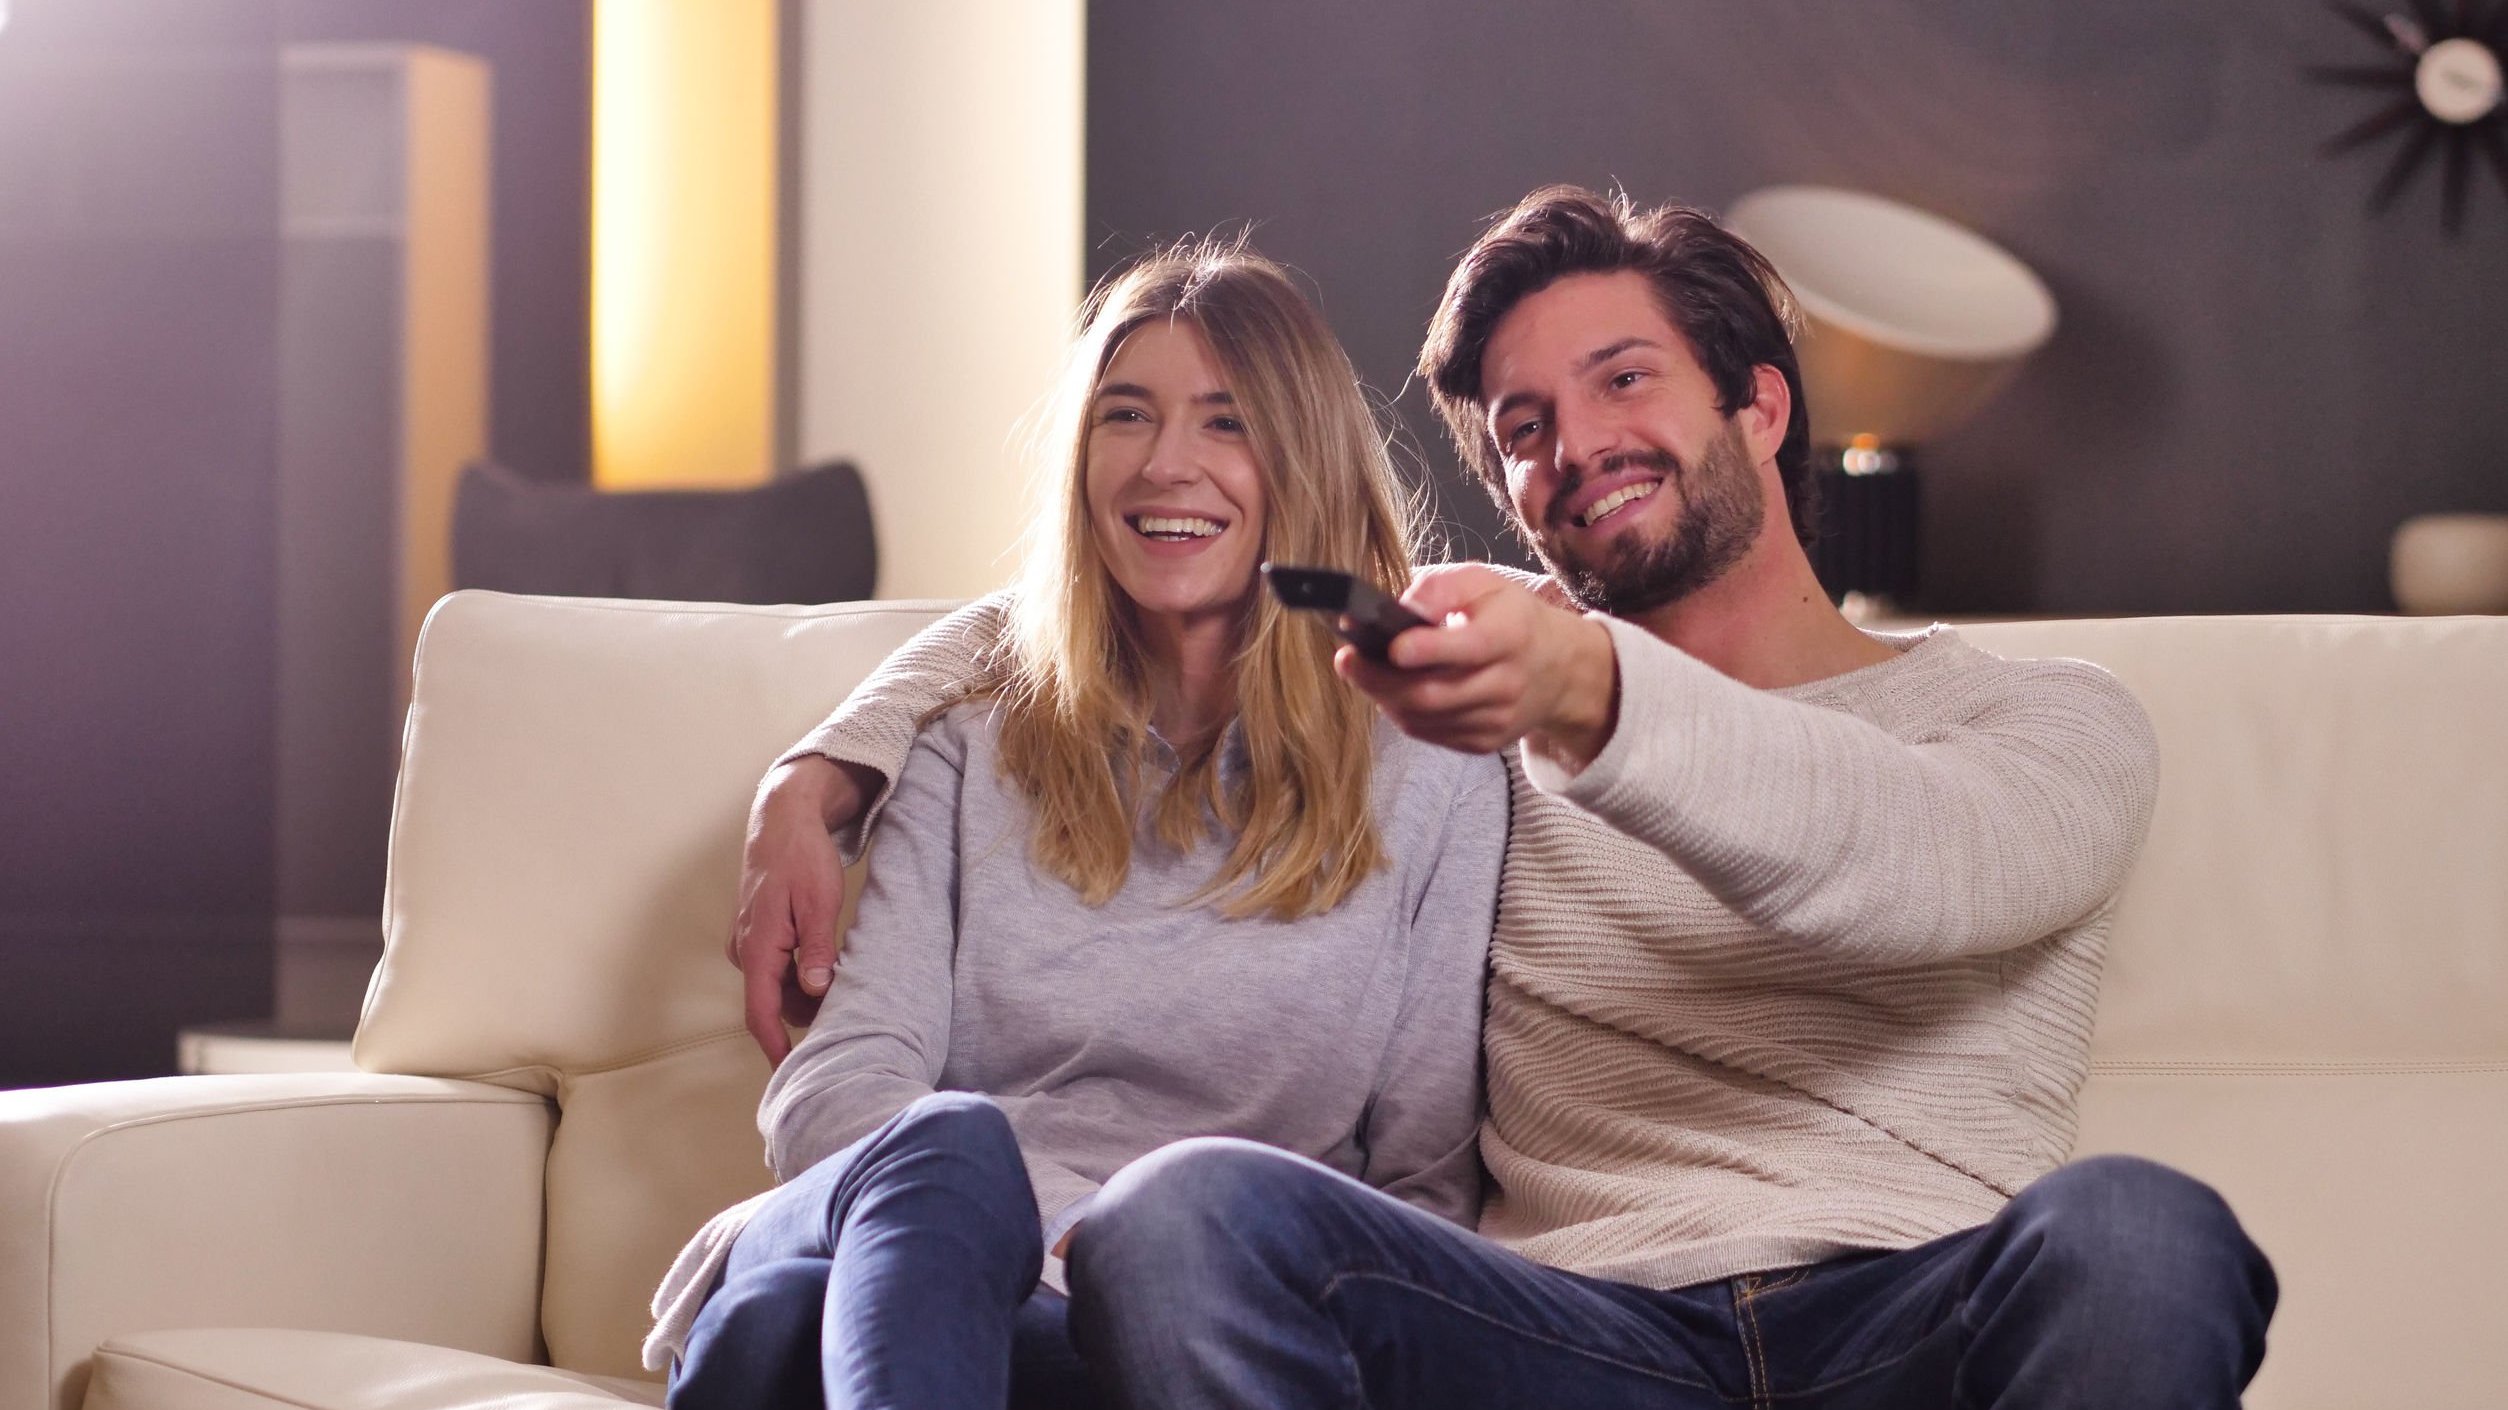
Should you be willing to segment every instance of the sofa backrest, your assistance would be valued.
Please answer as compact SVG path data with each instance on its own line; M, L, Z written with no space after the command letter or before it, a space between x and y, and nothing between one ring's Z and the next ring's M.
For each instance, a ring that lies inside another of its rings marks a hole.
M2282 1272L2285 1300L2251 1405L2267 1410L2493 1403L2508 1372L2488 1276L2508 1263L2508 1221L2492 1200L2508 1150L2508 619L2195 618L2013 623L1964 629L1975 643L2011 655L2082 656L2115 670L2147 704L2162 744L2162 793L2149 844L2118 910L2079 1148L2146 1153L2224 1190ZM547 1094L563 1108L550 1161L543 1330L555 1365L633 1375L650 1291L679 1242L713 1211L767 1183L753 1110L767 1070L741 1025L738 976L724 961L746 804L762 769L938 608L931 604L870 603L808 608L706 607L460 593L440 605L423 635L392 841L386 951L357 1041L360 1064L375 1070L478 1078Z
M385 954L369 993L354 1052L367 1070L472 1078L546 1094L561 1108L548 1168L542 1328L553 1365L603 1374L637 1375L648 1300L672 1254L708 1215L770 1182L753 1117L769 1068L743 1028L739 976L725 961L747 804L763 770L891 650L939 612L933 604L863 603L823 607L725 607L466 593L445 598L422 631L391 838Z
M2221 1188L2278 1268L2284 1293L2265 1366L2247 1403L2266 1410L2495 1405L2508 1393L2508 1346L2498 1335L2497 1271L2508 1266L2508 1219L2495 1198L2508 1169L2508 619L2220 618L2019 622L1964 629L1970 641L2009 656L2081 656L2117 672L2151 711L2161 745L2161 795L2146 850L2118 905L2083 1105L2079 1152L2126 1151L2162 1159Z

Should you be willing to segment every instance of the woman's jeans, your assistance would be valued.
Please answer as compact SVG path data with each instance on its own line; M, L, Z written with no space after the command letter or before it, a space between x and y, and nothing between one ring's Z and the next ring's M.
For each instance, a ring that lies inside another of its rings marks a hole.
M1545 1268L1309 1161L1242 1141L1198 1140L1173 1145L1127 1167L1095 1199L1071 1246L1072 1330L1090 1365L1128 1407L1407 1410L1619 1410L1896 1410L2230 1409L2259 1365L2277 1289L2271 1268L2214 1192L2149 1161L2107 1156L2063 1167L2027 1188L1987 1225L1910 1248L1659 1292Z
M999 1109L981 1095L947 1092L921 1099L878 1130L784 1185L765 1202L734 1242L722 1280L699 1314L668 1391L670 1407L780 1407L929 1407L1055 1410L1092 1405L1094 1396L1068 1337L1065 1299L1037 1286L1043 1253L1038 1211L1013 1132Z

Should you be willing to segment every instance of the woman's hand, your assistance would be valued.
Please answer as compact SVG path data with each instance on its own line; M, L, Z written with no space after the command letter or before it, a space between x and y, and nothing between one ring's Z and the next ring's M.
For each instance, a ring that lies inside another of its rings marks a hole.
M841 859L830 831L856 819L879 782L874 772L810 754L781 764L766 775L753 802L744 843L739 908L726 954L745 976L745 1025L771 1062L779 1065L792 1048L786 1025L805 1028L814 1017L832 978L845 885Z

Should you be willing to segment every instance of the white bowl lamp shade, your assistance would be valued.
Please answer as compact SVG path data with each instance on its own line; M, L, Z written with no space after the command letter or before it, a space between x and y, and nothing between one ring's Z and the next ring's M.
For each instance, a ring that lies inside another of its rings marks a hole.
M1889 445L1918 445L1956 426L1990 398L2024 358L2050 338L2058 322L2055 301L2041 280L2020 261L1992 242L1939 216L1868 193L1814 186L1777 186L1753 192L1734 204L1726 223L1761 251L1791 286L1805 319L1798 352L1816 443L1839 445L1864 435Z

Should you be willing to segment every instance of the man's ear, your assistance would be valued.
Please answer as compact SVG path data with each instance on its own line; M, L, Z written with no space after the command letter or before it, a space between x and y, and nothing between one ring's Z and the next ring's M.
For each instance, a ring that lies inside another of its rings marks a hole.
M1792 396L1782 372L1772 364L1754 365L1751 400L1736 413L1753 465L1771 460L1783 444L1792 416Z

